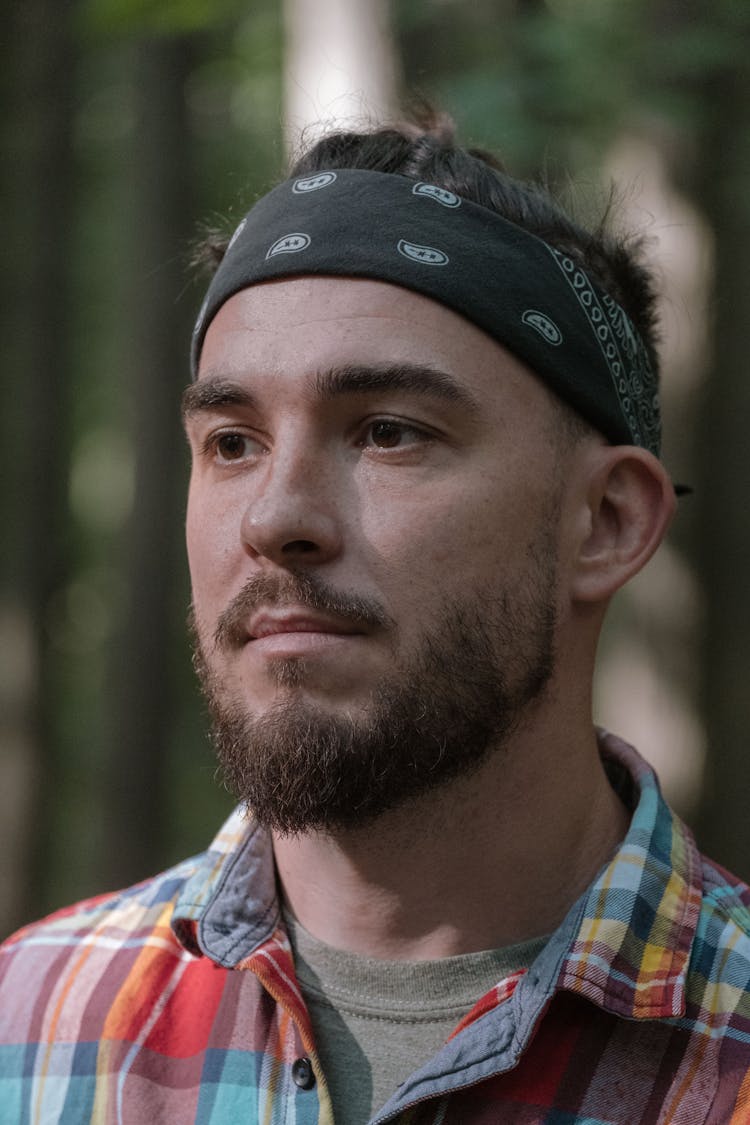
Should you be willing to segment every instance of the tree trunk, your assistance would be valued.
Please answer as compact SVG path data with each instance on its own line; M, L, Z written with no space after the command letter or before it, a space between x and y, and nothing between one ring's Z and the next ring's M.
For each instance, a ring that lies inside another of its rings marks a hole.
M71 375L69 343L71 134L73 55L70 30L71 4L65 0L29 0L11 5L5 24L7 54L3 66L5 121L3 172L5 209L4 239L2 364L3 376L3 594L0 609L0 651L2 655L2 753L0 760L0 930L5 931L36 913L42 897L39 891L49 845L59 763L56 751L54 662L46 634L46 615L53 594L63 585L66 568L66 493L69 461L68 408Z
M180 544L186 474L184 444L179 425L179 397L188 375L189 324L187 302L177 303L186 285L186 254L191 234L191 167L184 90L191 54L183 39L153 39L137 46L136 67L138 110L133 166L131 333L126 365L130 375L127 391L132 404L132 433L137 466L134 508L123 549L123 567L127 593L125 613L115 651L111 689L113 702L103 881L108 885L124 885L149 874L163 861L168 835L166 767L175 704L171 644L176 611L184 617L185 566Z
M750 878L750 690L747 683L750 666L750 450L750 381L747 370L750 287L747 281L747 264L750 253L750 202L741 185L750 183L750 133L747 110L750 105L750 76L745 51L737 53L741 61L714 79L705 91L710 109L701 147L703 171L702 204L716 235L716 270L714 324L714 364L702 410L698 452L699 460L699 541L697 549L706 595L706 615L703 654L708 755L705 794L698 827L700 843L711 855L746 879Z
M292 150L296 146L300 131L304 130L306 140L327 129L357 125L390 117L396 108L396 66L386 0L284 0L285 42L284 62L285 118L288 142Z

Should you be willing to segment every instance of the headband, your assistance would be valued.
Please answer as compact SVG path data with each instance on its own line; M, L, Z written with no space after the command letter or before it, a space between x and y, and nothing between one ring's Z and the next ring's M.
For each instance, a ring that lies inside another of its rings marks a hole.
M403 286L438 301L466 317L519 358L559 396L615 444L636 444L660 455L660 416L657 378L641 338L621 305L595 284L570 257L492 211L441 187L393 174L339 168L284 182L260 200L239 224L207 292L193 334L191 366L195 378L206 328L222 304L237 291L260 282L305 275L371 278Z

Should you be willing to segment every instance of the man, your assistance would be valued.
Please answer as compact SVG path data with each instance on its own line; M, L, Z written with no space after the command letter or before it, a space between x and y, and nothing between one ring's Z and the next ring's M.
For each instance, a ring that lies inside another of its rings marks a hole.
M404 128L325 138L239 224L211 284L193 336L194 377L182 404L193 460L187 520L197 666L213 712L217 753L242 804L207 853L135 888L73 907L16 934L0 955L0 1121L255 1123L737 1122L750 1120L750 890L699 856L689 832L664 806L653 774L633 749L591 725L591 682L598 636L609 598L648 562L675 509L674 490L661 462L650 278L625 244L578 229L544 194L510 179L488 158L459 149L445 131Z

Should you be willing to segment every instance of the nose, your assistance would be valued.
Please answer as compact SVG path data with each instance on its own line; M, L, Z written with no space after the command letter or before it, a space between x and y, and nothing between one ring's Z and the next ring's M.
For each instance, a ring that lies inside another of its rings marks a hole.
M322 456L291 452L277 448L271 452L263 471L252 484L252 495L248 497L242 519L241 532L244 549L254 558L264 558L283 566L299 563L313 565L327 562L337 557L342 548L342 533L339 506L341 502L333 472Z

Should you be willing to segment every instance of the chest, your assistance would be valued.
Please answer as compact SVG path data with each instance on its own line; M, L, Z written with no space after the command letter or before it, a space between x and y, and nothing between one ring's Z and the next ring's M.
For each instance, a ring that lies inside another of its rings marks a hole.
M45 1059L36 1058L33 1103L38 1121L130 1125L170 1125L175 1122L203 1125L334 1125L334 1115L320 1063L304 1028L288 1009L272 996L251 972L225 972L202 959L137 1023L83 1020L78 1042L62 1039L46 1047ZM563 994L552 1001L524 1050L517 1054L517 1013L509 1003L475 1021L412 1076L373 1120L407 1125L490 1125L495 1123L589 1125L713 1125L750 1120L740 1109L749 1061L732 1055L731 1042L699 1036L665 1022L620 1020L577 998Z

